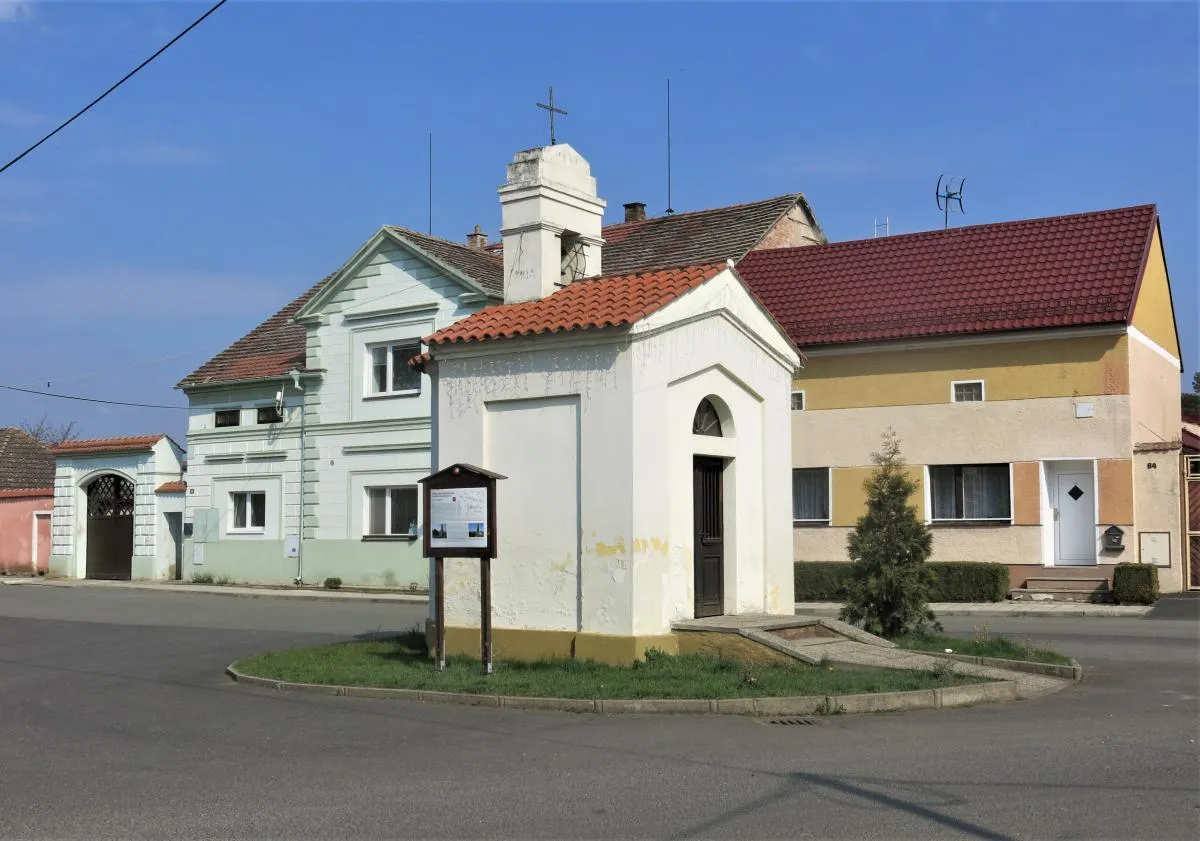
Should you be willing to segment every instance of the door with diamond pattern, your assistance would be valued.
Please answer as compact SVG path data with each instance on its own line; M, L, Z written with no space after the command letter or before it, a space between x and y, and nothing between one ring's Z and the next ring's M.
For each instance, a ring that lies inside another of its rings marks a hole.
M1096 505L1092 473L1059 473L1056 477L1055 516L1055 563L1062 566L1093 565L1097 564Z

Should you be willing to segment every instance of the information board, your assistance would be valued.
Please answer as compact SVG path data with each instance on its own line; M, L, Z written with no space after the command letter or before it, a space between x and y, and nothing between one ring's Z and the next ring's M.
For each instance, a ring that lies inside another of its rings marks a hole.
M488 547L488 489L484 487L463 487L444 489L431 489L427 521L430 532L430 544L431 548L450 549L468 548L481 549Z

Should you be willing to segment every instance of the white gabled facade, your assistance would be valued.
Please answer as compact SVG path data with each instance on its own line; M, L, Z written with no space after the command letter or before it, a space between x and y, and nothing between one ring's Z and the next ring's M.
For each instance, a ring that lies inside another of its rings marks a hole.
M397 229L382 228L293 318L307 330L304 371L248 384L190 388L188 515L194 531L188 545L186 575L205 573L238 581L281 583L300 580L315 584L335 576L348 584L423 589L428 579L417 536L421 519L416 482L430 471L430 410L429 377L411 372L406 360L422 351L421 338L482 307L490 297L478 283L422 249ZM264 512L260 528L248 531L235 528L237 494L262 494ZM217 411L239 409L239 426L216 427ZM258 410L281 409L278 422L258 423ZM381 356L387 366L380 382L377 364ZM303 542L297 541L303 516Z

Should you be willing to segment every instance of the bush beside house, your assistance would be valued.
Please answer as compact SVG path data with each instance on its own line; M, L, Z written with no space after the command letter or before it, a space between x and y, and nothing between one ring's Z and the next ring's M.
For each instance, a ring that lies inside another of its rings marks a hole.
M933 602L998 602L1004 600L1010 587L1008 566L998 563L962 562L933 562L926 564L932 579L928 598ZM848 562L809 562L799 561L794 564L795 601L843 601L847 597L852 565Z
M1116 603L1124 605L1151 605L1157 600L1159 591L1158 570L1155 566L1136 563L1121 563L1116 565L1113 572L1113 596Z

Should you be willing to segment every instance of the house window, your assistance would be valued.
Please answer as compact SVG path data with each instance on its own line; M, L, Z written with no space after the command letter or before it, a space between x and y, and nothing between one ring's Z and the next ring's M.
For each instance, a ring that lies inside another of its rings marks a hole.
M1010 469L1008 464L985 464L978 465L930 466L928 470L933 521L1011 521L1010 491Z
M972 380L970 381L955 381L951 383L952 398L952 402L982 402L984 399L984 380Z
M368 364L366 393L370 396L375 396L419 393L421 385L421 374L408 366L408 360L422 352L420 342L409 342L372 346L367 348Z
M1191 457L1188 461L1188 475L1191 477L1200 477L1200 457Z
M227 409L225 410L216 410L214 414L214 421L215 427L235 427L240 425L240 409Z
M261 532L265 530L266 496L265 492L234 492L230 494L232 509L232 526L230 531L241 532Z
M793 506L793 520L797 523L827 524L830 519L829 478L829 468L804 468L792 470Z
M364 535L373 537L417 535L417 489L413 487L371 487L365 489L367 504Z
M801 390L791 392L791 411L805 411L805 392Z
M256 413L256 419L258 424L267 424L278 423L282 421L282 414L279 408L275 406L259 407Z

